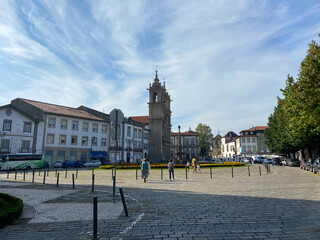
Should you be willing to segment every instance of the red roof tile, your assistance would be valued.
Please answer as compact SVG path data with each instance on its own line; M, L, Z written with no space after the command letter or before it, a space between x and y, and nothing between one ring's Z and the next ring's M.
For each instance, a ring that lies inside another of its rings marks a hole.
M63 106L46 103L36 101L25 99L20 99L23 101L34 106L43 111L47 113L50 113L59 115L63 115L72 117L83 118L100 121L104 121L104 120L89 113L85 111L74 108Z
M149 124L149 116L132 116L134 117L129 117L134 121L140 122L145 124Z

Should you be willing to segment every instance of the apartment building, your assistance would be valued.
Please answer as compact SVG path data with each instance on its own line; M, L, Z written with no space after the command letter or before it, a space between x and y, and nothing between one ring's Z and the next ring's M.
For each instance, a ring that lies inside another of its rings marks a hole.
M189 131L180 133L180 143L182 155L181 158L183 160L191 160L194 156L199 156L200 152L199 140L199 136L198 132L192 131L190 128ZM177 156L179 143L179 133L177 132L171 132L171 153L170 155L172 160L177 160Z
M109 160L114 162L115 156L115 144L114 129L110 122L109 115L84 106L78 108L74 108L46 103L25 99L18 98L11 101L11 103L0 107L0 125L3 129L0 133L0 154L11 153L43 153L47 162L51 167L56 161L73 160L78 160L85 162L91 159ZM118 128L118 150L117 161L124 160L128 162L137 162L141 158L148 155L148 148L149 130L141 123L125 118L123 123ZM124 137L125 128L128 135Z

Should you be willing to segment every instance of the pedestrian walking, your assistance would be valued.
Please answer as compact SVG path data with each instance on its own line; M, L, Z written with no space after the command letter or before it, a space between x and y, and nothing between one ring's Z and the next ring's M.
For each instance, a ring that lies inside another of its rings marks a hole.
M192 160L193 173L197 173L197 160L195 156Z
M200 174L201 173L200 168L200 163L199 162L197 166L197 170Z
M148 174L149 166L147 162L147 159L144 159L143 163L141 165L141 178L145 179L144 180L145 183L148 177Z
M191 162L187 161L186 168L187 168L187 172L189 172L190 167L190 163Z
M151 165L147 157L146 160L148 164L148 177L150 175Z
M171 174L174 181L175 180L174 177L174 164L172 160L170 160L168 164L169 176L170 182L171 180Z

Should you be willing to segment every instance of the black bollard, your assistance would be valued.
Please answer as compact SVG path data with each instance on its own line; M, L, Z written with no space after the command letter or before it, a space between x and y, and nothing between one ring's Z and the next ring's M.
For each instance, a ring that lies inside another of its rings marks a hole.
M267 175L269 173L269 169L268 171L269 165L267 163L266 167L267 171Z
M113 176L113 203L115 203L115 189L116 181L115 176Z
M212 180L212 167L210 167L210 176Z
M120 193L124 209L125 213L125 216L128 217L128 215L129 217L128 212L124 196L122 188L119 188Z
M66 167L65 178L67 178L67 169Z
M161 181L163 178L163 168L161 166Z
M234 177L233 166L232 168L232 179Z
M188 179L187 172L187 166L186 169L186 179Z
M113 180L114 173L114 169L112 167L112 177L111 175L112 179Z
M93 205L93 238L94 240L97 239L98 223L97 225L98 221L97 222L98 218L98 213L97 215L98 209L98 204L97 197L94 197L93 200L94 200L93 203L94 207Z
M40 175L40 168L39 170L39 177Z
M44 171L44 173L43 184L45 184L46 175L46 171Z
M32 182L33 183L34 183L35 171L33 169Z
M92 192L94 192L94 184L95 176L96 175L92 174Z
M259 165L259 171L261 177L261 167Z
M136 168L136 181L138 178L138 168Z
M9 179L9 177L10 171L8 169L7 174L7 179Z
M25 181L25 170L24 172L23 181Z
M72 179L73 185L73 189L75 189L75 185L74 174L72 174Z
M78 169L76 169L76 180L78 177Z
M59 183L59 173L58 171L57 178L57 182L56 186L58 187Z
M250 178L250 169L248 165L248 175Z
M48 167L47 174L47 178L49 175L49 171L50 169Z
M15 181L17 178L17 169L15 172Z

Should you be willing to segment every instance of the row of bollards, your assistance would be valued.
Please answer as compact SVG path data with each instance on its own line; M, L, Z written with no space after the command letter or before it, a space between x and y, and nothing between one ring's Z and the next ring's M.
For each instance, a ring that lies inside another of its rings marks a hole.
M270 166L269 163L266 167L267 171L267 174L271 173L270 168ZM160 171L160 179L163 180L163 168L161 168ZM234 178L234 167L231 167L231 177ZM213 176L213 171L211 166L210 168L210 177L212 180ZM188 179L188 170L189 169L185 168L185 178ZM249 167L248 165L248 176L251 177L250 165ZM138 180L138 168L136 168L136 180ZM261 168L259 165L259 174L261 177Z

